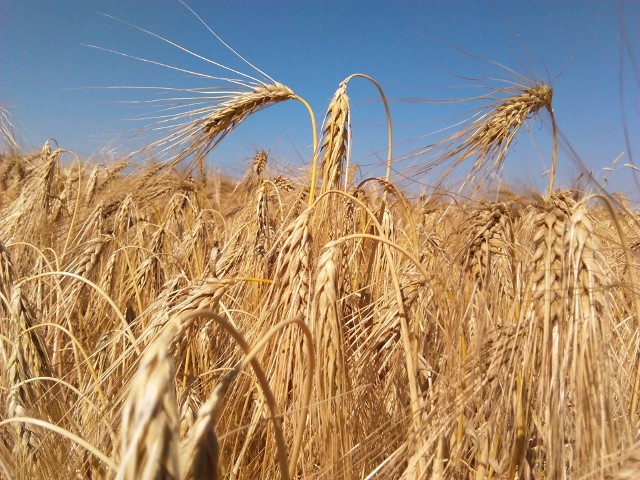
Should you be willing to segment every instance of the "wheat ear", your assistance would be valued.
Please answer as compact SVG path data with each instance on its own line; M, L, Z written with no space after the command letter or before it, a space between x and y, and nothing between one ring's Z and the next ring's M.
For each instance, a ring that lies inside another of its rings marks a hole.
M348 151L349 129L350 110L349 107L349 98L347 94L347 81L341 83L338 89L335 93L326 113L321 144L322 158L321 162L322 176L322 193L331 190L341 188L344 171L344 164Z
M121 432L121 464L116 478L127 480L147 480L161 478L179 480L180 476L179 454L177 434L178 422L178 410L175 392L173 363L170 357L170 346L179 330L179 323L169 322L162 333L149 345L131 385L131 389L123 410Z

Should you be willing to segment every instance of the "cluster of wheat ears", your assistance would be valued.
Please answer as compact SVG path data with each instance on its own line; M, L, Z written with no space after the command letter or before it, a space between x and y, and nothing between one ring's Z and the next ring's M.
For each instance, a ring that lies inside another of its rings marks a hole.
M101 165L80 162L71 152L47 145L34 155L19 153L4 123L5 147L0 167L0 478L204 479L209 478L325 478L486 479L639 478L637 441L640 380L636 243L639 231L635 214L622 202L606 195L554 189L556 144L554 140L548 190L540 195L443 195L441 190L410 198L393 184L391 114L381 87L369 76L357 74L340 83L318 131L312 120L314 152L308 176L286 178L270 167L268 154L261 150L239 184L208 172L203 159L229 132L254 113L282 101L301 101L314 119L310 106L291 89L275 81L248 85L205 106L174 117L176 128L153 148L179 147L168 161L134 166L129 160ZM518 129L537 113L549 115L556 136L551 87L538 81L496 91L485 112L447 140L443 154L431 162L448 170L469 163L466 185L478 185L497 176ZM354 80L374 82L386 109L389 137L387 175L357 182L350 161L350 104L347 92Z

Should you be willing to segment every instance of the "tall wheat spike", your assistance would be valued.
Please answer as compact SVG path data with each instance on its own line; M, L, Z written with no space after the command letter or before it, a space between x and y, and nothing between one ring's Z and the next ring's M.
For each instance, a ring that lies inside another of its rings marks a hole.
M527 361L533 368L540 368L540 380L542 384L538 393L539 408L547 425L545 443L547 457L546 462L546 474L552 477L562 475L568 460L564 445L566 401L562 397L561 388L564 382L559 376L560 351L567 326L566 309L566 291L567 285L565 243L573 201L565 195L559 194L542 203L533 221L533 256L530 263L531 269L533 315L531 318L535 348L539 351L541 366L537 367L533 358Z
M6 411L7 418L18 416L26 416L43 408L39 403L43 401L46 390L40 382L27 382L30 378L51 376L51 368L46 351L37 331L30 329L36 325L36 320L30 307L25 300L20 286L14 285L12 291L10 319L14 330L12 337L14 342L12 352L7 364L7 368L9 391L7 396ZM14 445L14 453L27 462L33 461L37 467L40 436L29 424L21 423L15 426L18 434L19 442Z
M326 113L321 143L322 158L321 162L322 176L322 192L343 187L344 163L348 153L349 123L350 114L349 99L347 92L347 82L343 81L335 93Z
M318 370L317 387L318 401L324 405L319 411L319 434L326 438L332 430L336 436L334 444L327 447L326 457L320 460L332 469L342 468L346 479L352 476L348 464L348 457L344 458L351 446L351 437L346 405L349 401L347 394L350 388L349 373L347 363L345 335L339 308L338 274L334 257L339 249L335 247L329 247L322 252L318 260L314 291L312 316L313 320L313 331L316 341L316 355L320 364L325 368ZM341 465L342 461L347 461L347 466Z
M131 386L131 390L123 408L121 430L120 466L117 477L126 480L132 479L148 480L160 478L177 480L181 478L180 473L179 447L177 438L178 420L178 410L175 392L173 363L170 357L170 347L179 331L179 326L173 321L167 324L162 332L147 348Z
M283 234L285 238L279 252L273 278L278 278L279 282L273 286L269 294L269 301L272 306L282 308L283 317L294 317L305 311L309 302L310 286L310 254L312 237L309 226L309 211L305 212L286 228Z
M251 171L252 175L257 179L259 184L262 182L263 178L266 169L269 153L265 150L261 150L256 153L253 161Z

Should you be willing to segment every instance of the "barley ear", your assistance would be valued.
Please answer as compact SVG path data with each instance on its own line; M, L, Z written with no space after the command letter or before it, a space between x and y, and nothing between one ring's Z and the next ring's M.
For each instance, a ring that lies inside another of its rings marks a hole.
M322 153L321 167L322 171L322 192L334 189L339 189L343 182L345 162L348 153L349 125L350 113L346 82L342 82L335 93L326 113L321 147Z
M238 374L238 370L234 369L222 378L207 401L200 407L195 424L190 430L182 452L182 457L185 463L184 465L185 479L202 480L210 479L215 480L220 479L219 462L219 443L214 429L219 416L223 398L228 388Z
M173 321L166 325L165 330L149 345L131 385L131 390L124 406L121 430L121 464L116 478L125 480L176 479L180 479L179 457L177 433L178 425L178 410L174 385L174 374L173 363L169 353L171 344L179 330L177 323Z

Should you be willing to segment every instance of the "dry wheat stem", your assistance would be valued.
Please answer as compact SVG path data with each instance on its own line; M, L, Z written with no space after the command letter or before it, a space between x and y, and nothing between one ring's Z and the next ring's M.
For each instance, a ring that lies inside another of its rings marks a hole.
M314 384L313 381L316 369L316 358L313 335L310 329L303 319L299 318L287 320L279 322L268 330L246 355L239 368L243 368L247 363L251 362L254 358L272 338L275 334L281 331L286 327L292 324L296 324L300 329L306 338L307 356L307 372L304 390L304 394L301 400L302 405L299 409L299 417L289 459L290 463L290 476L293 477L296 469L296 464L302 445L302 441L304 432Z
M344 82L345 84L354 78L362 78L371 82L377 89L381 97L385 110L387 126L387 139L388 143L387 154L387 168L385 176L386 181L389 182L390 180L393 157L393 137L392 120L389 105L383 90L379 83L374 79L368 75L357 73L349 76Z
M286 480L290 479L288 457L286 451L286 445L282 428L282 418L277 408L277 405L265 374L260 364L255 358L251 358L249 362L255 373L262 392L267 402L271 415L271 420L274 427L278 456L278 461L281 477ZM179 325L183 325L183 329L194 319L199 317L214 321L232 336L247 356L252 351L247 343L243 335L226 319L214 312L204 309L198 309L186 312L174 318L173 322Z
M41 427L69 439L74 443L80 446L99 459L113 471L116 472L118 469L116 464L106 455L81 437L57 425L39 419L28 417L15 417L0 421L0 427L6 425L13 423L23 423Z

